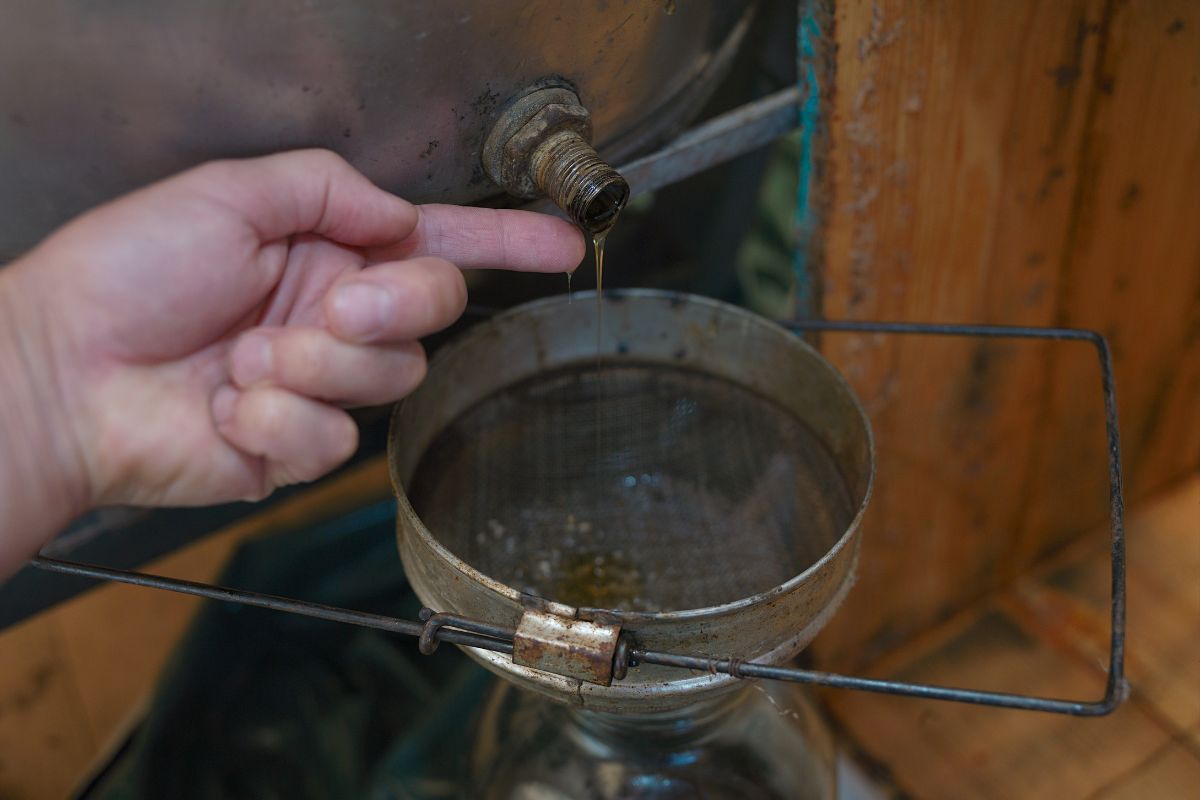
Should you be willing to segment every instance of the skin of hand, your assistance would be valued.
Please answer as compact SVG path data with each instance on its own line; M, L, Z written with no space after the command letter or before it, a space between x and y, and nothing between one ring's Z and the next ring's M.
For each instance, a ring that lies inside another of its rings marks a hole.
M8 574L75 516L92 507L115 504L188 506L264 497L279 486L316 479L346 460L357 447L357 429L344 408L391 402L410 392L425 376L425 355L417 339L451 324L466 307L466 286L460 269L489 267L546 272L574 269L585 253L581 233L563 220L527 212L434 205L414 206L374 186L337 155L313 149L248 160L212 162L128 195L75 219L0 273L0 377L5 387L0 420L0 578Z

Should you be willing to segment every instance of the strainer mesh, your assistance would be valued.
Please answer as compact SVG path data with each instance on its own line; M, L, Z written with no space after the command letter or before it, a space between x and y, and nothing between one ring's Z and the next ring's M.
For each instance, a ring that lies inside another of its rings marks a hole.
M435 439L421 459L406 494L432 534L454 554L492 578L529 593L578 606L633 611L669 611L718 605L770 589L804 570L828 551L852 519L852 501L831 454L808 428L776 403L726 380L693 371L654 364L585 364L544 373L487 397L457 419Z

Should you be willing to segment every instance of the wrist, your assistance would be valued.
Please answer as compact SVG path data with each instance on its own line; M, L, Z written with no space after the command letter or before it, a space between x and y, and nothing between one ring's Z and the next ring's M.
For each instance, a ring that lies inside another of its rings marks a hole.
M16 262L0 271L0 386L4 387L0 395L0 579L11 572L90 505L91 492L68 410L70 387L63 385L61 359L54 351L52 326L56 324L44 297L40 297L28 263Z

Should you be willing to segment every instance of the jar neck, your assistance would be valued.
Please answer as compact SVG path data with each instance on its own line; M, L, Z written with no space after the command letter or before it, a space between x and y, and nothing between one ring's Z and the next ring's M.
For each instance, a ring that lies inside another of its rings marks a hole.
M674 711L638 714L621 714L593 711L572 707L568 711L569 733L590 750L601 749L614 752L631 749L644 753L647 749L671 751L701 746L711 739L747 709L753 686L747 685L711 698L707 698Z

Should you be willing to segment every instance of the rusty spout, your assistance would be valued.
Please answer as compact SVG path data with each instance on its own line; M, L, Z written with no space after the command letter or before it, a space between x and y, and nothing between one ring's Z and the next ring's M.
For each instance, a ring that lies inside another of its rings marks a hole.
M518 98L501 114L485 141L481 159L487 175L508 193L525 198L548 196L582 229L594 236L610 229L630 196L629 186L619 173L604 161L591 146L592 129L590 116L573 90L559 85L535 89Z
M536 149L530 161L530 170L537 187L566 212L577 225L592 235L604 232L612 226L629 197L629 186L620 174L600 158L591 145L573 132L567 131L553 136Z

